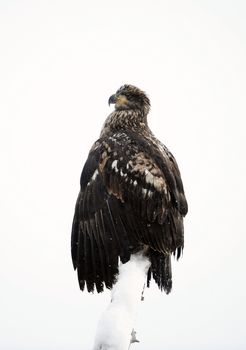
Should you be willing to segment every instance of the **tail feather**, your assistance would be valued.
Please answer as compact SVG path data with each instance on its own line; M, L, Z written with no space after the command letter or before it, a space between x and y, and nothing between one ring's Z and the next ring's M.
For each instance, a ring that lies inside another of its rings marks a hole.
M151 277L154 279L161 291L163 291L164 290L168 295L171 291L172 287L172 281L171 260L171 256L168 254L164 255L163 253L156 252L158 251L151 250L149 254L149 258L151 263L147 277L147 285L149 288Z

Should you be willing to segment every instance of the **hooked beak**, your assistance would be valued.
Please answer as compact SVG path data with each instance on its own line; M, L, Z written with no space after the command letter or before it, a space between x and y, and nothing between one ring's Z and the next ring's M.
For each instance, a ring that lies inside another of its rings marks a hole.
M111 96L108 101L109 107L110 105L111 104L115 104L116 102L116 95L115 94Z

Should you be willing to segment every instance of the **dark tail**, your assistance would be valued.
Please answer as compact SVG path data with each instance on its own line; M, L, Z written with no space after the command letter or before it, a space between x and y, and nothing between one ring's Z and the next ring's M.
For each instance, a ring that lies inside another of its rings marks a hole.
M147 279L147 285L149 288L151 278L153 277L153 278L157 284L161 291L163 291L163 290L168 294L169 294L172 288L172 281L171 260L171 255L167 254L160 253L151 249L149 253L149 257L150 259L151 265L148 272Z

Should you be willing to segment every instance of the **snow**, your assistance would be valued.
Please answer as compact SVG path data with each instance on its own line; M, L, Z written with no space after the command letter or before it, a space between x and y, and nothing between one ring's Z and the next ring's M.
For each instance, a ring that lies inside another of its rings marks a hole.
M131 255L130 261L120 266L118 279L112 291L112 297L109 305L102 315L98 325L95 340L95 344L93 350L128 350L131 339L131 333L133 329L135 319L138 305L141 300L141 295L146 278L147 271L150 265L148 258L141 253Z

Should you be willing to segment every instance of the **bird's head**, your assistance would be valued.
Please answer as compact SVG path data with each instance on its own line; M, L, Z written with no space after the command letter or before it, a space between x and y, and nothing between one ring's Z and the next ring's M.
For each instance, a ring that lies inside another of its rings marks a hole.
M150 109L150 101L146 94L143 91L136 87L132 85L124 85L119 88L115 94L110 97L108 101L109 105L112 104L110 103L115 104L115 109L118 110L139 110L145 115L147 115Z

